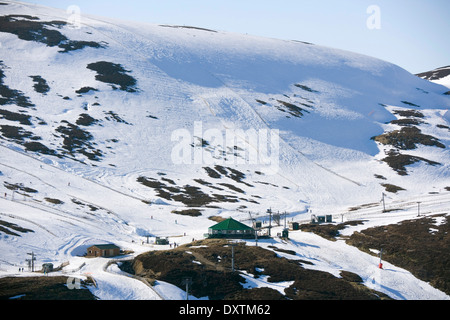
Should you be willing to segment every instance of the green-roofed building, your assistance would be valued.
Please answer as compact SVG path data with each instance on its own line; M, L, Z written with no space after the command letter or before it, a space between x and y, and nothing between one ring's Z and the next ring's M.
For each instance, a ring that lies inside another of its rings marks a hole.
M208 229L208 238L237 238L241 239L246 238L253 238L255 235L255 230L252 228L236 220L229 218L213 226Z

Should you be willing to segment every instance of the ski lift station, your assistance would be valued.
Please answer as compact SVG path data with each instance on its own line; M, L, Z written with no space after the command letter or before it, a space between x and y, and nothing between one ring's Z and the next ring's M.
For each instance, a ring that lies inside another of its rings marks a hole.
M327 223L331 223L332 221L332 215L319 216L313 215L311 217L311 223L316 224Z
M168 245L169 243L168 237L156 237L155 242L155 244L160 245Z
M255 238L255 229L244 224L234 219L230 218L210 227L206 236L208 238L225 238L244 239Z

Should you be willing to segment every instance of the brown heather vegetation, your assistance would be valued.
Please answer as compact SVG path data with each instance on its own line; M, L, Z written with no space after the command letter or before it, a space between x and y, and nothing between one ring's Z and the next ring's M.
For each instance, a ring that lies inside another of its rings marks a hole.
M367 229L353 234L347 241L350 244L357 247L362 250L368 252L370 248L378 249L383 248L383 259L397 266L408 270L418 278L428 282L436 288L450 295L450 215L437 215L435 216L429 216L418 219L406 221L397 224ZM441 217L445 216L445 223L436 226L434 217Z
M81 289L71 289L66 286L68 277L58 276L53 277L38 276L36 277L10 277L0 278L0 300L6 300L12 298L19 300L96 300L95 296L86 288L87 282L81 281Z
M216 240L208 239L181 246L173 250L148 252L139 256L133 261L121 266L127 271L146 278L151 282L158 280L169 282L185 290L184 280L187 276L193 280L189 292L196 297L208 297L214 300L238 300L242 299L263 300L307 299L328 300L358 300L390 299L385 295L371 290L361 284L362 280L356 275L350 272L342 271L342 278L338 278L326 272L305 269L301 266L306 261L287 259L279 256L273 251L256 246L250 246L240 243L235 246L235 268L252 274L256 277L267 276L269 282L293 281L292 285L285 290L284 294L269 288L262 288L244 289L242 285L246 280L237 272L231 272L231 247L227 240ZM275 248L277 252L283 250Z

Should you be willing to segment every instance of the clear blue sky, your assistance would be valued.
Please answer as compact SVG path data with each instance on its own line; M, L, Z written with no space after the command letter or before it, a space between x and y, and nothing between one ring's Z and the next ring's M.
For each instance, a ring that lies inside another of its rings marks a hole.
M365 54L394 63L413 73L417 73L443 66L450 65L450 4L450 0L276 0L130 0L126 1L112 0L31 0L27 2L65 9L72 5L77 5L83 13L122 19L160 24L188 25L240 33L290 40L299 40ZM376 5L379 11L367 11L370 5ZM381 28L370 29L367 25L368 18L370 23Z

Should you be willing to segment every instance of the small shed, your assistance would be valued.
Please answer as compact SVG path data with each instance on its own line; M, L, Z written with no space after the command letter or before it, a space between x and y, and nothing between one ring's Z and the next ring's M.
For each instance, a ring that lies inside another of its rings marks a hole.
M289 222L289 230L293 231L295 230L299 230L300 228L300 226L298 222Z
M332 223L332 215L319 216L313 215L311 217L311 223L317 224L328 223Z
M94 245L90 246L87 250L87 256L90 257L109 257L118 256L120 253L120 248L117 246L113 244L97 244L99 245Z
M45 274L46 273L52 272L54 267L52 263L44 263L42 266L42 270Z
M169 244L169 241L167 237L163 238L164 237L156 237L155 242L155 244L160 245L165 245Z
M325 223L325 218L326 220L325 216L317 216L317 222L320 223Z
M253 228L256 229L261 229L262 227L262 222L260 221L253 221Z
M255 230L252 228L234 219L229 218L213 226L208 229L208 238L236 238L240 239L247 238L251 238L255 237Z

